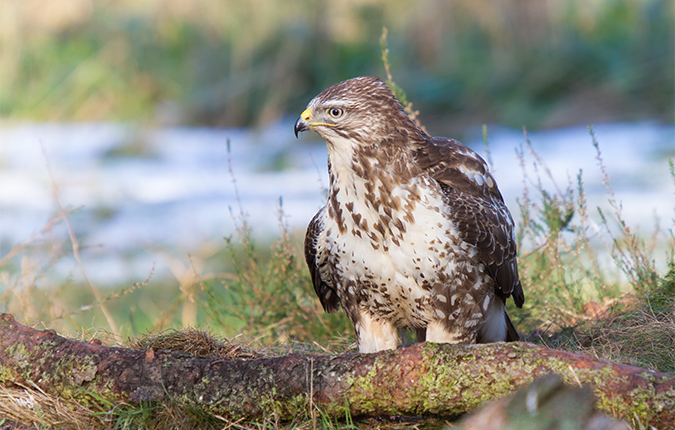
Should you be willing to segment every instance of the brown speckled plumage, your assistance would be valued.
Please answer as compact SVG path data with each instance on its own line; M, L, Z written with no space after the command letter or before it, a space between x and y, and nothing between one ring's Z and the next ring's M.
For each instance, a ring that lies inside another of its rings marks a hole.
M410 119L385 83L374 77L359 77L336 84L314 98L295 126L296 132L313 128L327 141L330 185L327 203L310 222L305 239L305 255L315 289L325 310L331 312L341 306L354 324L360 351L369 352L397 347L396 329L411 327L426 335L427 340L441 342L481 342L519 339L504 309L505 300L512 296L517 306L522 306L524 297L518 274L513 221L487 165L478 154L454 140L429 136Z

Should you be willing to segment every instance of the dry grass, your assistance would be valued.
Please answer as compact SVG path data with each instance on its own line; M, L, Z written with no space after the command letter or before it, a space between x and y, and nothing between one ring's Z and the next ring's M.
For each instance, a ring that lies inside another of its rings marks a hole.
M28 428L46 428L83 429L100 428L102 423L97 416L103 409L90 409L74 401L46 394L36 386L25 386L18 384L11 386L0 385L0 420L4 418L15 423L23 423Z
M594 306L594 317L580 321L572 328L541 338L547 345L555 348L569 350L591 355L609 360L660 371L675 373L675 266L671 266L669 273L660 281L658 286L646 294L638 293L629 294L605 307Z
M231 341L217 337L206 331L193 328L184 328L180 329L176 329L156 334L151 334L135 339L130 339L128 347L132 349L143 350L165 350L182 351L200 358L231 360L235 359L240 360L244 360L260 358L261 354L246 347L235 343Z

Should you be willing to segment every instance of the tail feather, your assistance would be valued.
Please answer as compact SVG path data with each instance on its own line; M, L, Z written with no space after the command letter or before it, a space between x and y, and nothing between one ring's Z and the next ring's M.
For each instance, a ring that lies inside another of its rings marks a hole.
M506 338L506 342L520 341L521 339L519 335L509 317L507 313L505 312L504 312L506 324L507 331Z

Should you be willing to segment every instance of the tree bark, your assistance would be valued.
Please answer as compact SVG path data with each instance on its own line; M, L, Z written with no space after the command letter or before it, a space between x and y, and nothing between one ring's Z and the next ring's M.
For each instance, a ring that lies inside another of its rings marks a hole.
M347 406L352 416L427 415L459 415L471 411L490 400L502 397L546 374L558 374L570 385L590 384L597 400L597 406L611 416L627 420L639 419L642 425L663 428L675 422L675 376L610 362L578 354L550 349L527 343L500 343L481 345L423 344L372 354L311 355L299 354L250 360L218 360L202 359L177 351L140 351L66 339L49 330L40 331L17 323L10 314L0 314L0 384L35 384L49 394L69 397L88 404L97 401L92 395L111 402L168 402L234 419L275 415L280 419L290 419L309 412L314 406L320 407L329 417L344 417Z

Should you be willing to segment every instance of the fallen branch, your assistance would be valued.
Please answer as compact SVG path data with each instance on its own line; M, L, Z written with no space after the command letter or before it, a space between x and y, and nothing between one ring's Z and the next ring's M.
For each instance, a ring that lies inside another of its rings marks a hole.
M328 416L343 417L347 406L353 416L418 415L459 415L473 410L489 400L502 397L544 375L552 373L559 374L568 385L591 384L598 407L610 415L630 421L637 418L643 424L662 428L675 422L675 376L525 343L501 343L481 345L417 344L407 348L373 354L346 354L331 356L293 354L281 357L246 360L216 360L202 359L177 351L141 351L70 340L57 335L53 330L40 331L17 323L10 314L0 314L0 384L34 384L46 393L91 402L97 397L110 402L170 402L232 419L253 418L274 414L281 419L290 419L310 412L312 405L319 406Z

